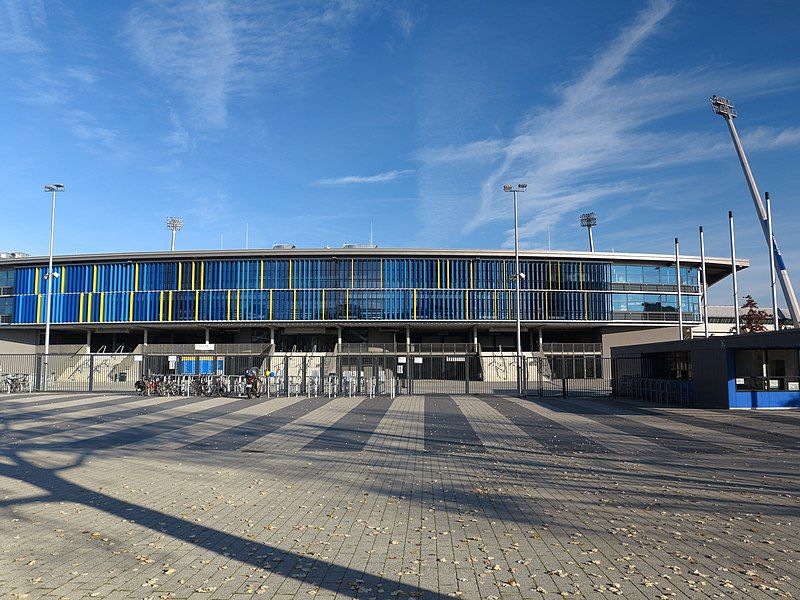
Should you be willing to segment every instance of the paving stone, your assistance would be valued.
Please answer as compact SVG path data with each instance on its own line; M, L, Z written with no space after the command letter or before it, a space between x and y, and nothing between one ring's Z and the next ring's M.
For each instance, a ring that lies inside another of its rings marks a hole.
M800 412L739 413L637 406L598 399L548 398L539 401L497 396L443 395L385 397L236 399L139 398L116 395L41 394L0 398L0 547L0 597L229 599L234 598L454 598L485 599L569 597L602 598L790 598L799 596L798 516Z

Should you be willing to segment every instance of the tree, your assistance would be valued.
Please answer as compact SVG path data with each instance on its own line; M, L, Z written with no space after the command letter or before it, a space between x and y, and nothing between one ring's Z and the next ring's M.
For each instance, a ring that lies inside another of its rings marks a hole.
M766 323L769 317L768 313L764 310L759 308L757 303L750 295L746 295L746 300L743 306L748 311L743 315L739 316L742 333L750 333L767 331Z

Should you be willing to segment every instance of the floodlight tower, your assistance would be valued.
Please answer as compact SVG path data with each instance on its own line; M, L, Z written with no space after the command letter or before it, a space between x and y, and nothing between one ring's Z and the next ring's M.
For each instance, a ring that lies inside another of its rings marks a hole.
M597 222L597 218L594 212L588 212L590 213L585 213L580 216L580 225L588 230L589 248L591 253L595 251L592 231L592 227L596 226Z
M516 310L515 308L516 324L516 342L517 374L517 390L519 395L523 396L523 386L522 382L523 370L521 342L521 306L520 293L521 281L525 275L520 271L519 256L519 238L518 215L518 193L526 192L527 184L523 183L519 183L516 187L507 184L503 186L503 191L513 193L514 203L514 225L515 247L515 273L514 278L515 282Z
M175 251L175 246L176 232L182 230L183 226L183 219L179 217L169 217L166 222L167 229L171 231L171 244L170 251Z
M775 237L771 234L768 221L768 216L747 159L733 120L737 115L733 104L729 99L713 95L710 99L714 113L723 117L727 124L743 170L751 195L755 205L765 238L774 258L777 272L794 326L800 328L800 305L795 294L788 271L781 254Z

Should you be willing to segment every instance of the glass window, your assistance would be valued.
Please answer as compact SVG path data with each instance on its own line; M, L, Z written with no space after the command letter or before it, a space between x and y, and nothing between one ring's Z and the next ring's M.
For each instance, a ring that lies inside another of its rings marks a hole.
M637 265L627 265L626 268L627 283L643 283L643 276L642 267Z
M660 273L661 267L657 266L642 266L643 279L643 283L648 284L659 284L661 281L661 275Z

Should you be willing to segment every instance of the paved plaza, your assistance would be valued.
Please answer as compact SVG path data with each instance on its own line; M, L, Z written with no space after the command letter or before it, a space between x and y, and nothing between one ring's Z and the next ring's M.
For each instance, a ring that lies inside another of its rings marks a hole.
M624 598L800 598L800 488L800 412L729 412L633 406L604 399L554 398L523 400L499 396L430 395L389 398L146 398L124 395L7 395L0 398L0 540L0 598L373 598L377 599Z

